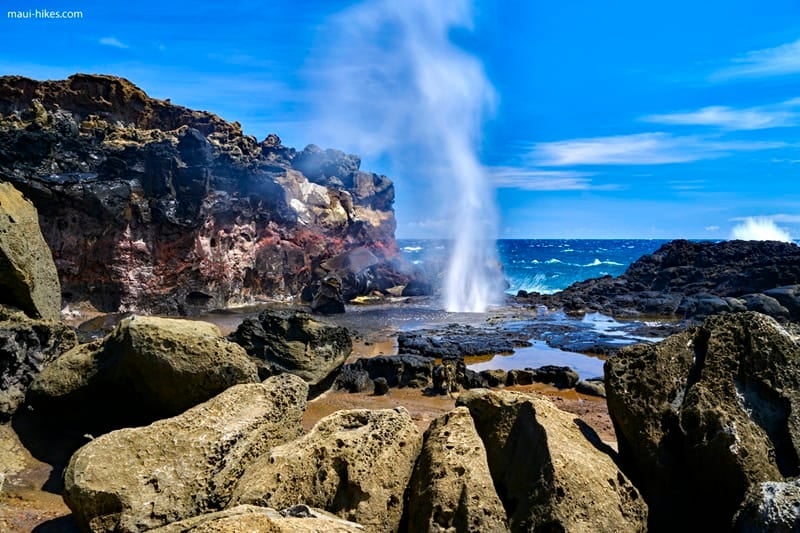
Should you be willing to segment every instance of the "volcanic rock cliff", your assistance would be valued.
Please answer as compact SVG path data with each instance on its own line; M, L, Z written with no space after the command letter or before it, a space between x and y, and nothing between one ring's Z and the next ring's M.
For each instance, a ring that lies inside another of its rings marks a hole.
M76 74L65 80L41 82L17 76L0 77L0 179L14 184L38 208L43 234L54 255L65 303L88 301L100 311L134 310L153 313L186 314L269 298L290 297L333 273L341 278L345 297L386 289L406 281L398 269L398 250L394 239L393 184L386 176L361 171L359 157L310 145L300 152L284 146L275 134L260 141L243 133L238 122L227 122L216 115L153 99L127 80L111 76Z

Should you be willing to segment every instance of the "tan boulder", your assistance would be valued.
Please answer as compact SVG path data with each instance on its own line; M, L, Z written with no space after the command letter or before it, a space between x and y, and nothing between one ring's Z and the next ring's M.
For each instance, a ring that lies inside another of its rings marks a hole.
M64 499L82 528L95 532L108 531L131 532L145 530L224 508L227 504L235 482L255 459L273 447L297 438L302 432L301 420L305 409L308 387L301 379L291 375L272 377L262 384L243 384L232 387L216 397L173 418L162 420L145 427L118 430L102 436L85 445L73 455L65 472Z
M595 433L574 415L561 411L547 398L506 391L473 390L460 396L456 404L468 407L487 450L489 468L507 513L511 531L560 531L596 533L601 532L641 532L647 530L647 506L637 490L618 468Z
M54 321L60 321L61 291L59 279L50 249L42 236L39 224L37 211L31 202L8 182L0 182L0 291L5 302L17 307L33 318L41 318Z
M433 421L424 435L424 443L409 486L409 500L407 512L409 531L424 532L458 531L463 532L504 532L508 530L505 510L495 490L487 462L486 451L467 408L458 407Z
M92 423L99 420L106 424L104 428L87 427L87 430L100 432L132 425L143 425L157 419L175 415L216 395L236 383L258 383L256 366L240 346L225 339L215 325L201 321L135 316L123 320L105 339L76 347L55 360L40 373L31 385L27 398L37 411L57 415L65 420Z
M240 505L233 508L184 520L150 531L150 533L363 533L364 528L358 524L344 520L324 511L303 506L305 511L304 516L295 516L269 508L246 505Z
M231 505L250 504L283 509L301 503L327 510L345 519L359 523L372 532L389 532L398 530L403 510L403 496L421 446L421 435L406 409L400 407L395 409L338 411L320 420L308 434L294 442L274 448L249 466L234 490Z

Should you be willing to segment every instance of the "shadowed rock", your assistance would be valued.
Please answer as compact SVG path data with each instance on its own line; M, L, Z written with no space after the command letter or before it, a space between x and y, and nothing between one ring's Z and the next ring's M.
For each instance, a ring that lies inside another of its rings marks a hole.
M749 488L766 481L777 481L800 474L800 426L797 415L800 404L800 349L796 328L786 329L771 318L754 312L712 316L703 325L672 336L655 345L639 345L626 348L605 363L605 380L609 412L616 430L621 460L650 504L652 531L672 531L688 527L704 530L728 530L734 515Z
M52 362L36 378L29 389L28 400L37 413L57 416L61 422L74 424L94 432L147 423L159 418L175 415L216 395L232 385L258 381L256 366L239 345L227 341L216 326L206 322L136 316L121 321L110 335L101 340L77 346Z
M748 491L742 506L735 516L734 532L742 533L753 533L769 531L771 533L792 533L800 530L800 480L784 482L766 482L752 486Z
M9 305L22 309L30 318L41 318L53 321L60 321L61 297L61 290L58 276L51 252L41 233L37 211L33 204L8 182L0 182L0 303Z
M456 404L468 407L485 447L492 479L506 511L511 531L642 532L647 530L647 506L634 486L616 465L595 433L572 415L560 410L545 398L506 391L475 390L460 395Z
M262 384L245 384L236 386L176 417L159 421L145 427L118 430L99 437L84 446L73 455L65 472L64 499L82 528L93 531L139 532L223 508L228 503L233 486L252 462L273 447L296 438L302 433L301 423L306 403L307 385L295 376L285 375L271 378Z

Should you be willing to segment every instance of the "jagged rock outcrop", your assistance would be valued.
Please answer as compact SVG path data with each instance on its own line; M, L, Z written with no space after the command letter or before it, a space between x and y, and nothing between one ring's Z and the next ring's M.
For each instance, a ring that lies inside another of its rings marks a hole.
M352 350L352 339L347 328L331 324L313 317L308 313L300 311L277 311L267 310L260 313L257 318L246 318L228 338L244 347L247 353L258 361L260 365L259 373L262 379L270 375L288 372L297 375L309 383L311 394L315 395L329 387L336 371L342 366Z
M408 411L401 407L396 409L339 411L320 420L308 434L286 445L276 447L248 467L236 487L230 505L250 504L276 508L283 508L300 502L329 511L345 519L360 523L368 532L398 531L403 511L403 497L422 443L422 438Z
M150 533L291 533L362 533L365 529L356 523L343 520L330 513L300 505L288 510L279 512L273 509L248 505L241 505L233 508L184 520L151 530ZM302 515L291 514L299 509Z
M0 76L0 180L10 182L27 196L39 210L42 230L57 266L65 303L88 301L101 311L130 310L162 314L186 314L267 298L290 297L331 273L342 276L343 294L368 293L405 280L394 238L393 185L387 177L359 170L359 157L311 146L298 153L272 134L261 142L243 133L240 126L207 112L196 111L151 98L127 80L111 76L77 74L65 80L40 82L17 76ZM325 268L322 263L358 248L367 250L376 262L350 261L345 268Z
M792 533L800 530L800 480L784 482L766 482L752 486L748 491L741 507L735 517L734 531L738 533L758 533L767 531L771 533Z
M301 422L306 403L307 385L295 376L285 375L269 379L261 384L245 384L232 387L212 399L173 418L158 421L145 427L118 430L101 436L85 445L72 456L64 475L64 499L81 528L95 532L140 532L221 509L227 505L235 483L254 460L273 447L297 438L302 432Z
M766 313L778 319L800 320L800 247L793 243L762 241L691 242L686 240L676 240L665 244L652 254L644 256L630 265L624 274L616 278L609 276L578 282L560 292L551 295L529 294L524 299L538 305L564 309L568 312L577 314L595 311L622 317L651 316L666 316L701 320L712 314L750 310Z
M36 376L43 368L57 357L77 344L77 337L72 329L58 322L39 319L31 319L21 312L0 308L0 422L4 422L12 416L23 402L28 388Z
M780 326L773 318L753 312L711 316L700 326L672 336L655 345L638 345L626 348L605 363L605 382L609 412L617 434L620 460L649 503L652 531L701 530L730 530L734 516L748 491L763 482L784 480L800 474L800 353L800 330Z
M28 400L37 414L56 416L60 422L75 424L93 432L152 422L156 419L174 415L209 399L235 384L259 382L256 367L241 346L226 340L215 325L206 322L152 317L135 316L125 319L104 339L75 347L50 363L35 379L28 392Z
M421 532L453 531L483 533L508 531L506 513L495 490L487 462L486 451L467 408L458 407L433 421L424 435L424 443L410 482L408 493L408 531Z
M36 208L12 184L0 181L0 304L12 305L22 310L30 317L56 321L60 320L61 294L59 280L51 252L42 236Z
M596 434L573 415L560 410L546 398L505 391L491 391L483 389L461 394L455 405L468 408L487 453L488 464L495 487L506 511L511 531L629 532L643 532L647 530L648 510L644 500L629 479L621 472Z

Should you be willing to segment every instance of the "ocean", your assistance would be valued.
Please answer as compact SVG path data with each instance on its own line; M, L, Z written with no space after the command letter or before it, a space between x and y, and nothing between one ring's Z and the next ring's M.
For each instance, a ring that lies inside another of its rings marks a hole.
M580 239L551 240L547 239L507 239L497 241L498 255L509 285L506 292L513 295L522 290L549 294L563 289L575 282L607 275L617 276L622 274L632 262L644 255L652 253L669 240L625 239L614 240ZM445 259L447 242L440 240L420 240L398 239L398 243L405 257L413 263L421 266L432 263L442 264Z

